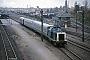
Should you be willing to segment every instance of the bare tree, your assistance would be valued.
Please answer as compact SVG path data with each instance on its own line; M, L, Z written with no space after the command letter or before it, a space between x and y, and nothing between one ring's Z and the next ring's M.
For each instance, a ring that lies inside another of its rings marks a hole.
M85 16L84 15L85 19L85 23L89 25L90 23L90 8L89 10L90 3L86 0L83 2L84 6Z
M87 13L89 5L88 1L86 0L83 2L84 6L85 13Z

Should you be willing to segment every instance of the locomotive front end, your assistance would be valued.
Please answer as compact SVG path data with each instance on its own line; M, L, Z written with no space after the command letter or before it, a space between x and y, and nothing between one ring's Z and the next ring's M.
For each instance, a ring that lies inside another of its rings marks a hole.
M53 39L50 41L53 41L53 44L56 45L64 46L66 43L67 45L66 34L64 31L63 33L60 27L50 27L48 30L48 31L47 35L51 38Z
M66 43L67 45L66 34L65 32L57 32L57 39L56 44L58 45L62 45L63 47Z

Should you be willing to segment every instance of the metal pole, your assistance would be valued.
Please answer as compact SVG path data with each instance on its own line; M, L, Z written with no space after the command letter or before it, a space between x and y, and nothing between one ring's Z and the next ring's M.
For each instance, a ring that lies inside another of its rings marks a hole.
M43 10L42 8L40 12L41 14L41 39L43 42Z
M77 31L77 11L76 13L76 33Z
M84 43L84 9L82 12L82 40Z

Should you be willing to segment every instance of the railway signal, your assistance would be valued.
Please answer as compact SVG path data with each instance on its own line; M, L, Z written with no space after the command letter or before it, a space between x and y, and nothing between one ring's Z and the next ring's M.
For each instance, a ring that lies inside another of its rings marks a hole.
M77 31L77 11L79 11L79 5L76 4L75 7L76 19L76 33Z
M41 28L41 39L43 42L43 10L42 8L40 12L41 14L41 25L42 23Z
M82 40L84 43L84 10L80 11L77 11L82 14Z

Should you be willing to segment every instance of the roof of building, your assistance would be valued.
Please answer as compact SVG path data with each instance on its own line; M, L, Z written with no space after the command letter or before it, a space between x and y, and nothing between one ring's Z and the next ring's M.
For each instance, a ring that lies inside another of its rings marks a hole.
M59 13L55 16L63 18L64 17L68 17L72 18L73 16L71 14L64 12L60 12L62 13Z

